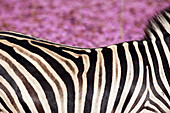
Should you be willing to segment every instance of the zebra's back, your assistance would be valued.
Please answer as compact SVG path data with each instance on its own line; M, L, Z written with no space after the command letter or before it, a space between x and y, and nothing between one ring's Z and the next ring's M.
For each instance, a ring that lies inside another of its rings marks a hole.
M167 8L150 21L146 30L146 35L144 40L127 42L106 47L89 49L77 48L57 44L22 34L13 32L0 32L0 111L5 112L30 112L51 113L49 112L70 113L90 113L102 113L137 112L157 112L166 113L170 112L170 31L170 8Z

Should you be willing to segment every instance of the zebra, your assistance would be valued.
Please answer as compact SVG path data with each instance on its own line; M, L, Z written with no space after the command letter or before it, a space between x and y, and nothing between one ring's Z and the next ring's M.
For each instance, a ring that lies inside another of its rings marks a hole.
M170 34L170 6L160 12L149 21L145 31L144 39L137 41L131 41L98 48L80 48L63 45L58 44L24 34L10 31L1 31L0 34L0 112L8 113L52 113L97 113L126 113L151 112L166 113L170 112Z

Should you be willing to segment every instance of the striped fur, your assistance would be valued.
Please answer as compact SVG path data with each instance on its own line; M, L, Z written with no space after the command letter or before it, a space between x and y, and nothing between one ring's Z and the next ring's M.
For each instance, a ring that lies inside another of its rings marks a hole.
M46 41L26 35L14 32L0 32L0 112L18 112L37 113L35 112L44 113L56 112L63 113L100 113L111 113L130 112L134 113L139 112L158 112L165 113L170 112L170 7L163 11L150 21L146 30L146 35L144 40L127 42L106 47L89 49L77 48L61 45Z

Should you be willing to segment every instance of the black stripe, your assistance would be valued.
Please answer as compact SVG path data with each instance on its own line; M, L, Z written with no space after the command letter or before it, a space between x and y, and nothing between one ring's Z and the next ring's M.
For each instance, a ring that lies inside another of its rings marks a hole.
M83 75L84 67L82 57L80 57L74 61L73 59L74 64L75 62L78 68L78 72L77 76L78 76L79 90L79 95L82 95L83 86L82 88L83 84L83 80L82 75ZM81 101L82 96L80 96L79 98Z
M160 41L157 41L156 44L158 48L158 50L160 54L162 62L163 67L165 74L166 77L168 81L169 86L170 84L170 70L168 62L168 60L163 49L163 47ZM169 38L169 42L170 42L170 36ZM170 44L170 43L169 43L169 44Z
M40 42L36 42L32 41L32 43L40 46L43 47L47 48L52 51L56 53L65 58L69 59L75 63L78 68L79 72L78 73L78 78L80 81L80 85L82 85L82 81L83 83L81 76L82 78L82 74L84 70L83 62L82 57L76 58L68 53L67 53L62 50L65 50L73 52L76 54L81 54L79 55L86 54L88 53L83 50L82 51L80 50L74 50L73 48L71 49L63 47L60 47L50 46Z
M8 58L4 56L0 53L1 57L0 55L0 59L4 60L5 62L9 64L10 68L14 69L13 70L15 74L16 72L16 75L20 78L28 92L31 97L33 97L32 100L34 101L34 105L35 105L38 111L39 112L44 113L44 111L41 103L40 102L39 98L38 97L37 92L35 92L35 91L31 85L27 80L25 77L17 68Z
M17 37L25 39L29 39L34 40L45 42L50 44L54 44L56 43L46 41L47 40L43 40L39 38L33 37L20 33L18 35L17 31L16 33L14 32L10 32L6 31L8 32L4 31L0 31L0 35L1 39L0 37L1 40L3 37L2 35L1 37L2 33L4 35L8 34L6 35L11 35L11 37ZM4 36L5 37L7 36ZM56 45L57 45L58 44L56 44Z
M143 110L144 109L150 110L151 111L156 112L155 109L153 109L147 106L145 108L145 103L148 101L157 108L162 112L160 113L165 113L165 111L163 111L163 109L158 106L155 102L151 100L149 92L147 90L147 94L145 99L142 105L138 111L136 112L139 112ZM150 72L152 72L150 67L148 68L149 70L148 69L149 75L149 79L151 90L152 90L154 95L155 95L155 91L154 87L151 86L153 86L152 81L152 73ZM147 78L146 77L146 79L147 79ZM154 90L153 91L153 89L154 89Z
M26 40L30 39L36 43L38 43L41 44L42 43L46 43L48 46L48 44L52 45L63 46L65 47L61 47L69 50L70 47L71 49L72 47L73 51L77 51L86 52L83 50L74 50L74 48L77 49L86 49L88 48L83 48L75 47L64 45L59 44L45 40L44 40L40 38L29 36L25 34L21 33L18 34L17 32L15 33L16 32L4 31L0 31L0 39L5 39L6 36L4 36L5 34L10 35L12 35L9 37L17 37L21 39L22 38ZM40 41L38 42L36 41ZM40 43L39 42L40 42L42 42Z
M13 113L6 104L0 96L0 102L3 106L9 113ZM1 109L0 107L0 111L1 113Z
M160 54L164 70L165 74L169 84L170 84L170 75L169 77L170 70L167 58L166 58L164 50L159 37L155 30L151 30L151 31L156 38L157 38L156 43L157 46ZM170 35L169 34L158 20L157 19L158 26L159 26L161 31L163 34L163 35L165 42L169 49L170 51ZM169 23L170 25L170 21L169 19Z
M84 67L82 57L76 58L68 53L67 53L62 50L65 50L73 52L76 54L81 54L79 55L86 54L88 53L83 50L74 50L73 48L71 49L63 47L60 47L50 46L41 42L36 42L32 41L32 43L42 47L48 48L50 50L56 53L65 58L69 59L75 63L78 68L78 76L77 74L79 82L79 86L81 87L83 83L82 79L82 75L84 70Z
M88 53L83 50L78 51L80 50L74 50L73 48L71 49L63 47L60 47L50 46L40 42L36 42L32 41L32 43L38 45L42 47L48 48L49 50L53 51L63 57L69 59L75 63L78 68L79 72L78 70L78 75L77 75L79 83L79 94L82 95L82 87L83 83L82 76L84 69L84 67L82 57L76 58L68 53L67 53L62 50L65 50L73 52L76 54L81 54L79 55L86 54ZM73 83L68 83L68 87L69 88L70 96L71 94L73 98L73 92L70 91L73 90L73 86L71 90L70 87L74 85L70 85ZM70 97L70 104L74 102L71 102L71 95ZM66 78L65 82L67 79L67 83L68 82L68 78ZM66 76L69 76L65 74L63 74ZM69 109L72 110L72 108ZM70 77L69 79L71 80ZM71 112L70 110L69 112Z
M78 76L79 83L80 89L83 83L82 79L82 75L84 70L84 67L82 57L76 58L73 56L63 51L64 50L70 51L75 53L76 54L81 54L79 55L86 54L88 53L83 50L74 50L74 48L70 49L69 48L61 47L50 46L40 42L36 42L32 41L32 43L43 47L47 48L52 51L53 51L63 57L69 59L75 63L78 68L79 71L77 76ZM81 91L80 92L81 94Z
M45 43L42 42L44 41L38 41L40 42L34 41L32 40L31 42L36 45L38 45L49 49L50 50L57 52L63 50L71 51L77 54L88 54L88 52L87 52L81 48L80 50L75 50L80 48L71 47L69 48L66 48L70 46L66 46L58 45L61 47L56 47L54 46L59 44L48 45Z
M85 102L84 113L90 113L92 104L92 100L94 87L94 78L95 70L97 59L97 52L93 49L92 49L90 54L89 55L90 63L90 67L87 73L87 91L86 98Z
M168 30L167 32L163 25L163 23L162 23L156 18L154 18L154 21L157 26L157 28L158 26L161 33L162 31L163 37L164 39L170 36L168 32ZM166 13L162 13L164 18L166 19L169 24L170 24L170 20L167 16L167 15L164 14ZM160 37L155 37L158 39L160 39ZM155 30L155 32L156 32L156 31ZM170 49L170 48L169 47L169 49Z
M152 72L153 71L149 70L149 75L150 87L152 91L154 96L162 102L166 107L170 109L170 107L168 103L159 95L155 89L153 82L152 75L151 71Z
M150 69L150 65L149 67L146 53L145 48L142 41L140 41L139 43L138 41L139 52L140 50L143 60L144 71L143 74L143 81L142 86L136 99L134 102L134 103L131 108L130 111L131 112L138 103L140 100L146 88L146 73L147 75L146 71L146 67L147 65L149 70Z
M150 99L149 102L150 100L150 104L154 105L161 113L166 113L159 105Z
M53 58L49 55L44 52L40 49L29 44L27 40L24 40L20 41L16 39L12 38L10 38L6 37L7 40L11 42L19 45L27 49L32 52L37 54L44 58L51 66L56 72L64 82L66 86L68 95L68 104L67 102L68 109L67 109L69 113L70 113L74 112L75 100L75 93L74 84L71 77L68 72L64 69L62 65L59 63ZM38 45L39 44L41 46L45 47L54 52L58 53L60 55L67 54L61 50L64 48L59 48L49 45L43 44L36 42L34 42ZM58 108L54 108L54 113L55 111ZM54 100L52 101L48 101L52 103ZM70 54L69 58L71 56ZM67 56L69 55L68 53Z
M106 71L106 82L103 96L101 106L100 113L105 113L106 111L107 106L108 102L108 100L110 92L112 80L112 65L113 59L112 55L113 57L112 52L113 51L109 48L103 48L102 52L104 59L104 63Z
M153 63L155 74L156 79L157 79L158 84L162 90L168 98L169 100L170 98L170 97L167 90L166 89L163 83L162 84L161 75L159 73L159 67L156 55L154 51L153 44L150 42L148 42L148 45L151 56ZM157 37L157 34L153 31L152 31L155 36ZM160 40L159 41L158 39L157 44L160 44ZM166 76L168 76L167 74Z
M156 113L156 110L150 107L147 106L142 108ZM161 113L163 113L162 111Z
M36 78L37 82L38 80L43 89L45 93L49 104L52 111L53 112L57 112L58 108L57 109L57 104L55 100L56 100L55 97L54 93L51 86L50 85L47 81L36 68L36 67L29 62L23 57L15 52L12 47L9 47L1 43L0 44L0 48L5 51L9 53L7 54L9 54L26 69L27 69L27 70L32 76ZM20 44L25 46L26 47L30 48L30 45L26 42L28 41L18 41L13 38L9 38L9 42L10 41L16 44ZM35 48L31 48L32 50ZM8 39L7 37L6 39Z
M129 49L132 59L133 63L133 67L134 71L133 79L130 90L127 96L124 104L121 112L123 113L127 106L133 94L136 87L137 81L138 83L139 71L139 61L137 53L133 44L133 42L129 42L128 45L129 43Z
M39 53L38 52L37 50L36 53L37 53L43 57L54 69L59 75L66 85L67 90L68 94L68 112L70 113L74 112L75 100L75 91L73 82L70 75L66 71L60 63L59 63L54 59L48 55L44 55L47 54L43 52L43 54ZM79 52L79 51L74 50L70 49L67 49L63 47L58 47L52 46L37 42L32 41L32 43L42 47L48 48L50 50L58 54L63 57L67 58L73 61L77 65L78 69L80 69L78 73L78 78L81 86L83 83L82 84L82 79L81 77L83 76L81 76L83 72L83 63L82 58L76 58L65 52L62 51L65 50L66 50L74 52ZM87 53L85 52L80 51L80 54L83 53ZM39 51L41 51L40 49Z
M27 105L24 101L20 90L16 83L7 72L2 66L0 63L0 74L11 86L14 90L18 98L18 99L22 106L25 112L30 113L31 113L31 112ZM1 43L0 45L1 47Z
M158 40L157 39L156 44L158 48L158 50L160 54L162 62L163 67L166 77L168 81L169 86L170 84L170 75L169 77L170 73L169 75L170 71L169 64L168 63L168 59L166 57L165 52L163 48L163 45L162 45L160 40ZM168 38L167 36L165 39L165 43L166 41L169 46L169 50L170 48L170 34ZM157 34L153 34L157 37L159 36Z
M120 60L121 70L121 77L119 85L119 87L116 98L113 108L113 111L114 113L120 101L121 96L124 88L126 78L127 70L127 63L125 53L124 46L123 48L122 44L118 44L117 46L118 56Z
M147 101L151 102L151 99L149 97L149 93L148 91L144 101L141 106L137 112L138 113L145 109L149 111L156 112L156 110L148 106L145 106L145 104ZM160 112L163 113L165 112Z
M166 13L170 14L170 7L165 10L166 12L167 13L163 12L162 13L163 16L167 21L170 25L170 17L167 16Z
M149 102L149 92L147 90L147 94L145 98L145 99L140 107L137 112L138 113L142 111L144 109L150 110L151 111L156 112L154 109L147 106L145 106L145 104L148 100ZM150 68L149 71L150 73Z

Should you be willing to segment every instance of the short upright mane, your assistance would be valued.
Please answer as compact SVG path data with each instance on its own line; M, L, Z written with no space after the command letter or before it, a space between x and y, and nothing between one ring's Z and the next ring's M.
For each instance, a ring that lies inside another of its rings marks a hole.
M159 33L163 34L164 37L169 37L170 33L170 6L168 7L164 10L163 10L155 15L152 19L149 20L145 30L145 39L149 40L154 39L151 35L152 34L153 34L157 37L154 38L158 39L160 38Z

